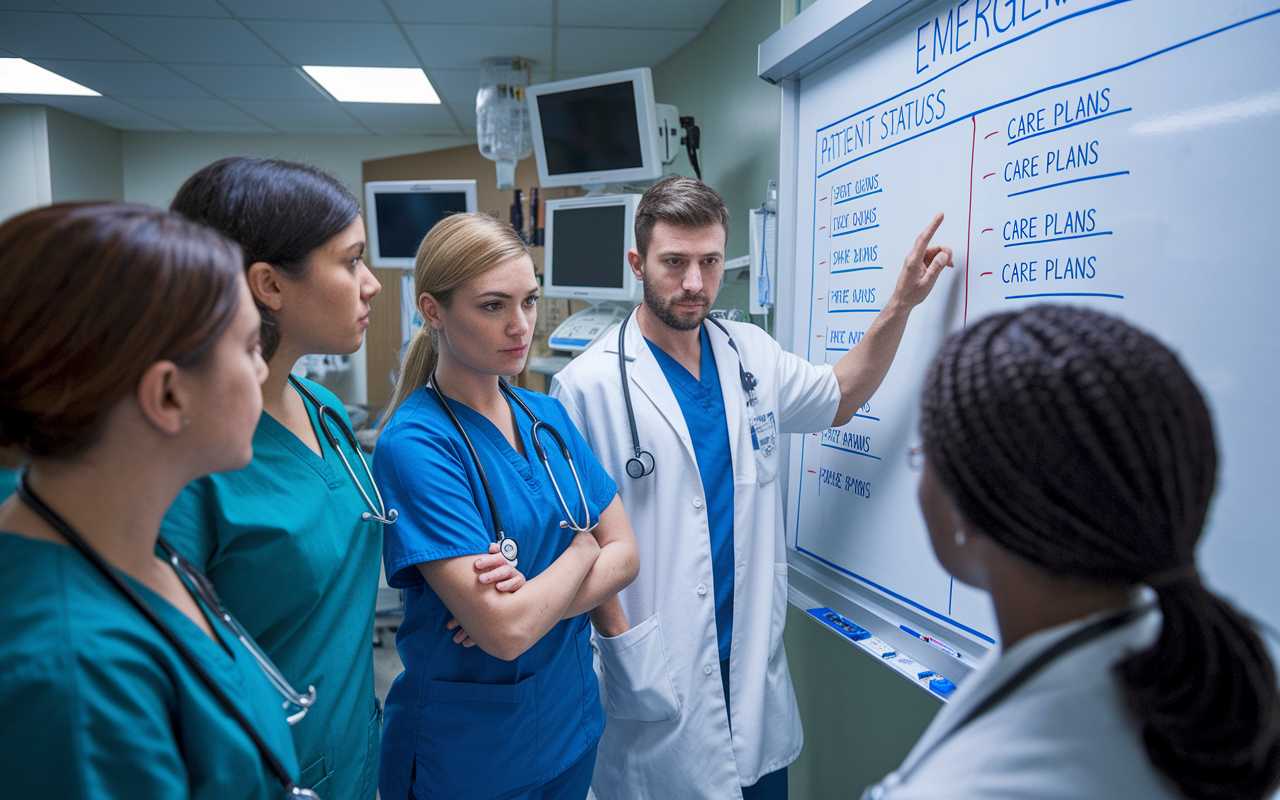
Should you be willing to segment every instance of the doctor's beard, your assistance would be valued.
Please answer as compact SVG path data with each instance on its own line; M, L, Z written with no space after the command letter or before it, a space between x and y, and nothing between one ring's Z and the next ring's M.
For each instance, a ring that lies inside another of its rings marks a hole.
M643 282L643 297L645 305L654 316L669 327L681 331L690 331L699 328L708 313L711 301L706 295L686 293L666 302L648 282ZM676 310L678 304L697 302L701 304L701 311L693 314Z

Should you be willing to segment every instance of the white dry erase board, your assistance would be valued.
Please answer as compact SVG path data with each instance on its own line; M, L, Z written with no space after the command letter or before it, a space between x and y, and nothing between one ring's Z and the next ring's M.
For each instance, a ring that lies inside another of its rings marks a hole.
M1199 555L1208 584L1271 625L1280 626L1280 488L1280 271L1273 262L1280 207L1280 3L1275 0L958 0L931 2L821 0L760 47L760 76L783 86L781 253L779 337L787 348L817 363L832 363L855 345L893 289L906 249L937 210L947 214L935 240L955 247L956 265L912 316L892 371L871 401L847 427L791 439L787 523L795 602L844 608L852 621L889 630L906 623L976 656L995 643L996 627L986 595L952 581L932 556L915 497L918 476L907 466L906 449L918 442L918 399L929 361L947 334L989 313L1046 301L1082 304L1114 313L1152 332L1176 350L1206 393L1213 412L1220 453L1219 486ZM961 678L973 660L943 661Z

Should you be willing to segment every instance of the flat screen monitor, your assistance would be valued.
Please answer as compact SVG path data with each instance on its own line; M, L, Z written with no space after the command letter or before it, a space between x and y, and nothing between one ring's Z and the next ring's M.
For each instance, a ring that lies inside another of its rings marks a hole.
M546 203L544 270L544 294L550 297L570 298L594 301L613 300L634 302L640 299L642 284L632 275L626 253L634 247L634 224L635 206L641 195L623 194L591 197L550 200Z
M433 226L448 214L477 211L476 181L472 180L427 180L423 181L379 181L365 183L368 236L368 263L375 267L412 269L419 244Z
M540 185L547 187L577 186L652 180L662 176L658 126L650 71L645 67L531 86L526 91L530 108L532 132Z

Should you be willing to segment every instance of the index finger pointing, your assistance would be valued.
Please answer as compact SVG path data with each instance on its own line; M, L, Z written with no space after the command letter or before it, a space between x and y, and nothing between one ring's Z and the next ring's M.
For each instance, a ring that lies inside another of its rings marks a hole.
M940 211L919 235L916 240L914 249L920 251L925 249L944 219L944 213Z

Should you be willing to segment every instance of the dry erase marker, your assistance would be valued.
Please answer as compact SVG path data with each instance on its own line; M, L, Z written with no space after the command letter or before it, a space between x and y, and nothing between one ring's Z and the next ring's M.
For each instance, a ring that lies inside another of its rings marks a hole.
M900 629L917 638L957 658L962 658L961 654L949 646L940 641L928 636L920 634L904 625L900 625Z

